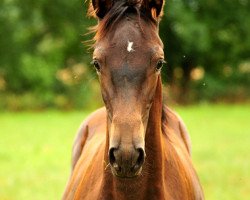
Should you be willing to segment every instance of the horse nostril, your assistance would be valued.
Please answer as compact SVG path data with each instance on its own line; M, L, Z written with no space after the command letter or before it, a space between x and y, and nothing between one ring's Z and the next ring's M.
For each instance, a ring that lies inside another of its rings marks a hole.
M113 147L114 148L110 148L109 153L109 161L112 166L116 161L116 159L114 153L117 149Z
M121 168L118 164L115 156L115 151L117 151L117 148L113 148L115 147L111 148L110 147L109 154L109 161L111 166L118 172L122 171L121 170Z
M135 168L138 168L142 166L145 160L145 153L143 149L141 148L137 148L137 150L139 153L139 155L136 163Z

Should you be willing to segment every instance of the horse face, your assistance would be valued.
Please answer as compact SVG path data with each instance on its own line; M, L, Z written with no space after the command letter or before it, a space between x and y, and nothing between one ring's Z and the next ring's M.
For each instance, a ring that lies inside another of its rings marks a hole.
M140 27L134 18L128 18L121 21L113 31L107 33L106 37L96 43L94 52L93 61L99 76L102 96L107 110L108 118L109 140L109 159L113 174L122 177L133 177L139 174L145 158L145 141L144 141L149 115L149 111L152 103L159 74L164 61L162 45L157 33L157 27L152 25L150 26L145 22L141 21ZM141 28L145 31L142 33Z

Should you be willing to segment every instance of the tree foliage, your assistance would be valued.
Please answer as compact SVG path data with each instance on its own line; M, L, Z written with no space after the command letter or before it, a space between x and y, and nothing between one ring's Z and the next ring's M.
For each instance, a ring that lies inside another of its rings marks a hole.
M200 92L204 94L204 98L211 100L222 97L227 93L227 96L239 95L240 92L247 96L249 92L245 86L249 85L250 57L250 2L247 0L225 0L221 1L211 0L207 1L203 0L169 0L166 4L165 16L161 25L161 35L164 41L168 61L169 73L168 77L170 81L174 79L173 69L180 67L182 70L183 76L180 82L181 88L187 89L191 87L196 94L192 97L198 99L201 97L196 93ZM201 80L190 86L190 75L193 69L200 65L205 70L205 74ZM238 84L238 91L231 91L233 85L235 89ZM185 91L181 90L181 97ZM241 69L244 64L245 69ZM207 87L202 87L202 85L207 85ZM189 98L184 96L186 100Z

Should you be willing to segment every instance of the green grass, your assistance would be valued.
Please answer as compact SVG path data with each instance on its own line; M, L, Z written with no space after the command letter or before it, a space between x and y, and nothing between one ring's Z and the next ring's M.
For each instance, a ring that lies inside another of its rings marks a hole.
M87 114L83 112L70 112L66 113L54 111L37 113L0 113L0 199L3 200L31 200L49 200L60 199L69 175L70 166L71 146L76 131L82 120ZM219 105L215 106L208 105L206 106L180 107L176 109L184 120L190 132L193 145L193 159L204 189L206 199L210 200L243 200L249 198L250 184L250 105L235 106L227 105Z
M193 152L193 157L194 163L200 177L205 193L206 199L210 200L240 200L249 199L250 185L250 158L249 154L250 150L250 105L238 106L222 106L207 106L183 108L177 109L188 127L191 135Z

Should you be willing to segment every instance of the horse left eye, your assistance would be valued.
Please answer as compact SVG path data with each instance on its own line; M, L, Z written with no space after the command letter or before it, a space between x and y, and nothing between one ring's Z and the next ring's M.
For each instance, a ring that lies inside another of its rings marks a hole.
M156 68L157 71L160 71L164 64L165 63L167 62L163 60L159 60L157 63Z

